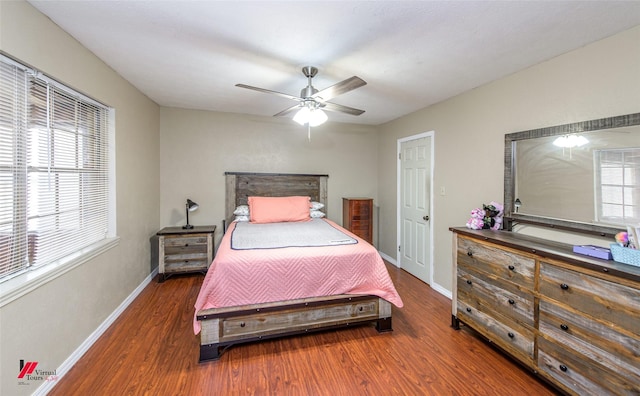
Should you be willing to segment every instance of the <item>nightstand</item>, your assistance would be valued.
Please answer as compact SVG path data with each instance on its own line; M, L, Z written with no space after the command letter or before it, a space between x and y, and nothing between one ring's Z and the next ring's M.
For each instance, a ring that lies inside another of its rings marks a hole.
M195 226L191 229L185 229L181 227L166 227L157 232L159 255L158 282L162 283L165 279L174 274L183 273L200 272L205 274L213 260L214 248L213 236L217 226Z

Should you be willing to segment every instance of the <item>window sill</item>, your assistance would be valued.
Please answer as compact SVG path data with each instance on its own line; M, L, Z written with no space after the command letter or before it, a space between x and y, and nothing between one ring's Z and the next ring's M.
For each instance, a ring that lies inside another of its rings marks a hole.
M6 280L0 283L0 308L21 297L77 267L87 262L97 256L118 245L119 241L119 237L113 237L100 242L81 250L66 258L39 268L31 270Z

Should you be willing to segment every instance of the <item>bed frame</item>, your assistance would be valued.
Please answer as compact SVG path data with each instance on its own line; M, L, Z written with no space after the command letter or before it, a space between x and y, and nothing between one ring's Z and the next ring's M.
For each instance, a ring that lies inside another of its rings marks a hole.
M345 327L374 322L378 332L392 331L392 308L389 302L377 296L367 295L342 295L318 297L222 308L215 308L198 311L196 316L201 325L200 342L200 362L219 359L222 352L233 345L284 336ZM233 212L236 206L247 203L247 196L310 196L312 200L324 203L327 209L327 175L247 173L226 172L226 206L225 224L229 224L233 219Z

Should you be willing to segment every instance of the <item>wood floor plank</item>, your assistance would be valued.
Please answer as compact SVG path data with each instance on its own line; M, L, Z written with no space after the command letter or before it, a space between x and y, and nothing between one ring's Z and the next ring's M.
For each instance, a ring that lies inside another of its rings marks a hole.
M202 275L174 276L163 283L151 282L131 305L52 390L51 395L89 394L94 395L374 395L555 395L555 391L465 327L460 332L451 328L450 300L404 271L387 264L391 276L405 304L403 309L393 308L393 332L380 334L370 325L272 340L232 347L223 353L220 360L199 364L199 340L192 330L193 306L203 279Z

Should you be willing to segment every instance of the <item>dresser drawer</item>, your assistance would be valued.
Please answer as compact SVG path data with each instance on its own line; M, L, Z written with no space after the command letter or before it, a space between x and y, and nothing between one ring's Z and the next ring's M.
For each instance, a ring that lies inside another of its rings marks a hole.
M534 290L535 265L535 260L531 258L506 250L501 247L488 244L482 244L466 238L458 238L457 261L458 265L465 265L494 275L503 279L507 279L528 289Z
M545 262L540 262L540 294L548 297L589 315L594 318L610 322L633 334L640 334L640 294L636 289L589 275L558 267Z
M521 359L527 363L532 365L534 346L534 335L531 330L490 312L482 312L473 305L463 299L458 298L457 305L457 317L465 323L490 340L511 354Z
M539 304L540 315L539 326L540 333L545 337L576 351L583 356L583 360L592 360L594 364L600 364L617 373L635 383L640 384L640 339L640 335L631 335L622 333L609 326L564 308L552 302L541 300Z
M476 272L464 266L460 266L457 271L458 275L458 299L463 300L467 304L483 312L495 312L507 317L519 323L534 327L534 298L531 292L523 291L519 290L507 281L499 279L490 279L487 275L480 272Z
M541 337L538 340L538 369L544 375L563 385L565 389L577 395L638 395L640 391L640 384L633 382L627 378L621 377L618 373L603 366L584 359L584 357L574 351L567 349L560 344Z

